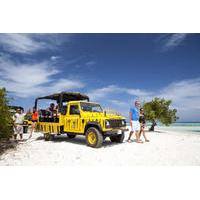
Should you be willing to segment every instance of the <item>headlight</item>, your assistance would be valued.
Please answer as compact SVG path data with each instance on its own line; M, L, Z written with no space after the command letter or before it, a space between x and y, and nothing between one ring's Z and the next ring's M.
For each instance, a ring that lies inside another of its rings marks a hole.
M110 123L107 119L105 122L105 123L107 129L110 125Z
M122 120L122 126L126 126L126 120Z

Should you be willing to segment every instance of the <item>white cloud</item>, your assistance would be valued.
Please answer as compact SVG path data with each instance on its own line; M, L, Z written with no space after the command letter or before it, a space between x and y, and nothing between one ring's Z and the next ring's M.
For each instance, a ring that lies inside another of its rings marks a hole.
M59 57L61 56L51 56L50 60L51 59L52 61L56 61L61 58Z
M129 100L132 98L135 99L135 96L138 96L138 99L142 101L151 101L154 97L158 97L172 100L172 106L178 110L178 115L180 118L180 120L188 121L192 120L193 121L200 121L200 78L193 79L185 80L174 82L163 88L157 91L147 91L139 89L134 89L124 88L113 85L108 86L103 88L96 89L89 93L90 97L95 100L103 100L108 99L111 104L118 110L125 115L127 115L130 104ZM114 99L114 94L117 94L121 96L128 94L131 96L126 100L118 100Z
M8 58L10 57L2 56L0 59L0 87L6 87L6 89L14 94L19 97L29 97L41 95L50 93L55 92L70 90L84 87L84 83L79 80L71 78L65 79L64 78L60 79L55 79L55 75L57 75L62 72L58 70L48 62L44 62L33 64L29 63L25 64L15 63Z
M62 35L53 34L55 35L47 34L22 34L14 33L11 33L7 34L0 34L0 46L2 46L5 52L6 51L12 53L28 54L32 54L36 52L45 50L46 49L54 49L63 42L64 42L61 36ZM69 37L65 37L65 41L69 41Z
M0 57L0 65L1 77L5 80L7 80L18 83L26 83L26 85L39 85L43 83L45 83L49 81L49 77L58 73L60 72L56 69L50 66L50 63L46 62L43 62L35 64L29 64L31 63L26 64L22 64L14 63L7 57Z
M82 88L83 88L85 84L83 83L79 80L71 78L72 79L60 79L53 84L51 84L51 86L49 88L50 91L55 92L67 91L71 89Z
M138 98L141 98L146 96L151 95L151 93L144 90L131 88L127 88L119 87L115 85L109 85L109 86L102 88L96 89L90 92L89 95L93 98L91 99L97 100L103 98L104 98L113 94L117 94L124 93L128 94L132 96L134 96Z
M168 86L162 90L161 91L162 94L170 98L174 98L176 100L180 98L191 97L191 98L195 97L199 97L200 95L200 78L195 79L183 80L181 81L172 83Z
M125 102L118 100L110 100L111 103L118 106L123 106L121 107L127 106L127 102Z
M187 35L187 34L182 33L178 33L176 34L172 34L169 36L168 36L164 39L164 43L163 50L168 50L176 47L182 44L182 42L186 39Z
M31 34L0 34L0 45L3 46L4 50L11 52L17 53L30 54L39 50L45 49L47 46L47 44L43 42L34 40L31 36Z
M148 92L144 90L138 89L128 89L124 88L124 91L131 95L135 96L142 97L146 96L151 95L151 92Z
M91 61L86 62L85 65L89 67L95 65L96 63L96 62L91 60Z
M114 85L110 85L106 87L93 90L88 93L88 96L90 96L92 100L97 100L107 96L107 95L112 94L118 92L117 89L118 91L118 87Z
M172 100L173 106L174 107L178 110L178 115L180 118L180 120L188 121L192 120L193 121L200 121L200 78L196 78L196 79L183 80L181 81L172 83L168 86L159 91L158 95L157 96Z

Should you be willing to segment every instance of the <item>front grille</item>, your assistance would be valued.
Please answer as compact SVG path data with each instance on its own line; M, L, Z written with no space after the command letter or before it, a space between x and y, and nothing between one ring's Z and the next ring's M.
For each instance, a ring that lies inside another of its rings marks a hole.
M125 120L108 120L110 124L110 128L117 128L126 126L127 125L123 123L124 121ZM122 121L123 121L123 122L122 122Z

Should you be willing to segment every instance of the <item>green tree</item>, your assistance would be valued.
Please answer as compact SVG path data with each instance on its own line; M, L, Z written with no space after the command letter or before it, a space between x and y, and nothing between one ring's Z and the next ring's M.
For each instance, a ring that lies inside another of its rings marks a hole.
M153 101L147 102L145 102L143 107L145 113L146 119L152 122L152 125L150 129L152 131L154 131L154 127L156 126L156 122L158 121L167 126L168 126L176 121L179 118L175 115L177 114L177 110L175 109L171 109L170 106L172 102L171 100L166 100L163 98L157 98L157 97L152 100Z
M9 101L6 90L5 88L0 88L0 140L3 139L9 138L12 134L12 117L10 112L9 111Z

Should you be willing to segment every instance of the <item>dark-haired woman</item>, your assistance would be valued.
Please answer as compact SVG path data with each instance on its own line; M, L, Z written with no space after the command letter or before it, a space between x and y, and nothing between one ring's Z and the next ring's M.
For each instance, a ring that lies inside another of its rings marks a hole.
M145 142L149 142L149 141L146 136L145 132L144 128L145 129L146 120L145 117L143 107L142 109L141 107L140 112L139 118L140 126L139 138L140 138L142 133L145 140Z

